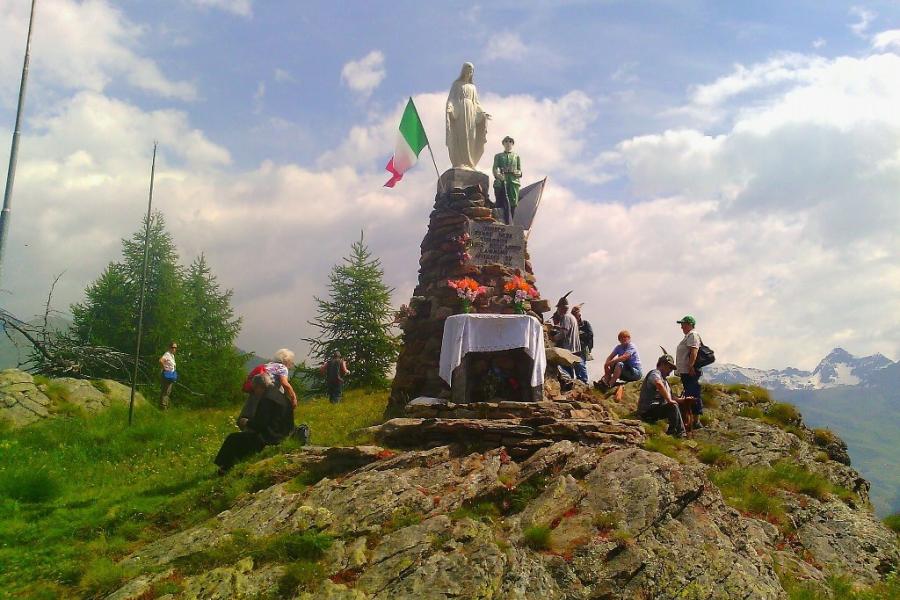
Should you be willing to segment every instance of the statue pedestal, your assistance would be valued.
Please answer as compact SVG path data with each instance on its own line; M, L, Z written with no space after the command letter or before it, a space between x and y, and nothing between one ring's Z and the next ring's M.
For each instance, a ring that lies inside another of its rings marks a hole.
M444 191L449 192L455 188L466 188L474 186L480 186L483 194L488 198L490 187L490 177L486 174L479 171L457 168L451 168L443 173L440 177L438 183L438 192Z

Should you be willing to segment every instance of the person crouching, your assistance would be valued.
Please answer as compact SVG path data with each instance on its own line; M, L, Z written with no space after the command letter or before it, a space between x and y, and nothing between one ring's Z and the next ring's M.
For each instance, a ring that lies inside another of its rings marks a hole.
M224 441L214 461L218 468L219 474L224 474L243 458L259 452L266 446L277 444L291 434L294 428L292 403L275 387L272 378L266 374L260 374L253 377L251 394L258 398L256 409L252 416L242 418L238 421L242 431L229 434Z
M667 378L676 368L675 359L670 355L665 353L658 359L656 368L649 372L642 383L637 412L640 419L651 423L663 418L668 419L668 428L666 433L675 437L684 437L686 433L678 403L673 397Z

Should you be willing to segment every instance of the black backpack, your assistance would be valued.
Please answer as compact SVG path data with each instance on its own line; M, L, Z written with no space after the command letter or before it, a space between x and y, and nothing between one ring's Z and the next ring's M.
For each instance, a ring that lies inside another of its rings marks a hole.
M694 364L694 369L699 369L709 365L715 362L715 355L714 350L710 348L703 343L702 338L700 338L700 344L696 360Z

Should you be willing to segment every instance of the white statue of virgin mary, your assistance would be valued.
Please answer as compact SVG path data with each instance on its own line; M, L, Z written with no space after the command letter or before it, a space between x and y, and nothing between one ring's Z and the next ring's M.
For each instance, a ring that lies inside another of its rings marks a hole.
M487 137L487 121L491 116L483 110L479 102L476 87L473 82L474 67L472 63L466 62L462 67L459 77L452 85L446 105L446 143L448 147L451 163L454 168L474 170L483 153Z

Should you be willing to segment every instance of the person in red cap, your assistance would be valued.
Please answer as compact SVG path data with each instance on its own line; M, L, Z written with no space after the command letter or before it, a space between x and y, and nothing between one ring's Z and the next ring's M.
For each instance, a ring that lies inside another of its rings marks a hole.
M695 367L701 343L701 338L695 329L697 320L689 314L676 322L681 326L684 337L676 349L676 372L680 378L684 388L684 395L695 398L693 409L695 416L703 413L700 379L701 372ZM698 419L696 427L702 427Z

